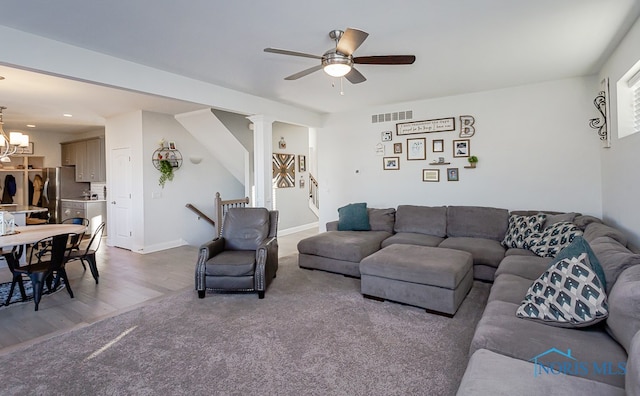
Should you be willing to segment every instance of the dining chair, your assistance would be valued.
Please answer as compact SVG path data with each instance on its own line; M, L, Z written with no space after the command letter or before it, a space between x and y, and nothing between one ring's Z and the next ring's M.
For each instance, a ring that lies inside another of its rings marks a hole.
M43 293L45 282L50 291L55 290L59 283L59 279L64 280L66 289L72 299L74 297L70 285L64 266L70 251L67 247L69 240L77 236L77 234L65 233L42 239L31 246L28 264L20 267L15 267L8 261L13 277L8 297L5 304L9 302L17 283L22 293L24 289L23 282L23 276L27 276L31 280L35 307L35 311L38 311L39 305ZM46 255L39 255L41 249L47 249L50 254ZM56 283L52 285L54 278L56 274Z
M95 281L98 285L99 276L96 259L96 253L99 248L102 238L105 226L107 225L103 221L97 228L94 233L88 244L83 249L81 246L76 250L71 250L67 258L67 261L80 260L86 270L85 259L88 264Z
M83 225L87 228L85 233L76 235L78 236L70 240L68 247L73 250L79 250L80 244L85 236L87 235L87 232L90 232L89 227L90 223L89 219L80 217L73 217L62 220L61 224L72 224ZM83 261L82 265L86 271L86 267Z

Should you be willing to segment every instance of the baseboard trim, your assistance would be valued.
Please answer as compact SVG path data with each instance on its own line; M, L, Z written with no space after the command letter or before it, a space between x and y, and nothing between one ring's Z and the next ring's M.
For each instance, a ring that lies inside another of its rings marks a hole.
M279 236L284 236L314 228L317 228L319 223L317 222L312 222L314 223L309 223L304 225L293 227L281 230L278 233Z

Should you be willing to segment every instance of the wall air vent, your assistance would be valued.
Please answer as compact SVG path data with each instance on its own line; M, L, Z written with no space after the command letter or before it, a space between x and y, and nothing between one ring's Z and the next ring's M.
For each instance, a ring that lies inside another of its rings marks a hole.
M408 110L404 111L389 113L375 114L371 116L372 123L377 123L395 121L401 121L408 120L412 119L412 110Z

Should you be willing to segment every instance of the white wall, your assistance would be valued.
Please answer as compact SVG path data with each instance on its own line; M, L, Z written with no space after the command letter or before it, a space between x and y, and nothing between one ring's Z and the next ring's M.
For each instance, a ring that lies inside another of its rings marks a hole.
M606 63L600 73L600 78L609 77L610 81L611 137L611 148L600 150L602 165L603 207L603 217L609 223L625 231L633 244L640 247L640 211L637 203L640 196L640 177L637 172L640 149L640 134L635 134L619 139L618 134L616 82L635 64L640 60L640 20L638 20ZM593 91L592 98L597 93Z
M281 231L303 226L317 221L315 214L309 209L308 187L309 189L308 170L300 173L298 160L300 155L305 155L308 162L309 158L309 132L308 128L277 122L273 123L273 153L293 154L296 156L295 163L295 187L289 188L277 188L275 191L275 197L276 207L279 211L279 230ZM286 149L280 149L279 146L280 137L284 137L286 144ZM300 182L301 176L305 181L304 188L300 188Z
M143 187L144 223L144 251L148 252L182 244L187 244L197 246L213 238L216 230L204 220L198 220L198 216L184 206L189 202L213 219L215 193L220 192L224 200L242 197L244 193L244 187L200 144L170 115L148 112L143 112L143 151L141 155L143 159L142 167L144 175ZM174 181L167 181L164 188L160 187L158 181L160 173L152 164L152 153L159 147L158 142L163 138L168 141L174 141L183 158L182 166L174 172ZM189 160L190 155L204 158L200 164L192 164Z
M329 115L324 128L318 130L319 182L321 202L320 209L320 229L328 221L337 219L337 208L352 202L367 202L369 207L395 207L400 204L439 205L475 205L501 207L513 210L522 209L574 211L601 217L602 202L601 197L599 140L588 126L588 120L594 116L591 102L596 78L575 78L518 87L400 104L350 113ZM371 114L408 110L413 109L413 121L456 116L456 131L404 136L395 135L395 122L371 124ZM471 138L471 154L479 157L478 169L463 169L468 164L465 158L452 158L452 139L459 139L459 115L471 115L475 117L476 134ZM394 130L393 140L385 144L386 156L393 156L393 143L403 142L400 170L382 170L382 157L375 154L374 150L383 130ZM427 161L406 161L406 138L427 137ZM438 156L443 156L459 169L459 182L446 182L446 166L428 166ZM422 182L421 170L427 168L440 169L440 183ZM431 150L432 139L445 139L445 152L433 154Z

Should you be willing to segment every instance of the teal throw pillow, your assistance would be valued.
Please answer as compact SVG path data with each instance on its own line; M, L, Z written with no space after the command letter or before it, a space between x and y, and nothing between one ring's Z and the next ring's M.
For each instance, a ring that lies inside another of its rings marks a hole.
M582 253L586 253L588 257L590 266L597 276L603 289L606 290L606 281L604 271L598 259L587 241L581 236L576 236L568 246L561 250L555 258L557 262L566 258L570 259L575 257L579 257Z
M600 283L598 277L591 268L587 254L582 252L578 257L566 258L554 261L554 264L537 279L533 282L520 306L516 309L516 316L522 318L536 320L551 326L574 328L590 326L607 318L609 313L607 299L604 289Z
M345 206L338 209L339 218L338 225L338 231L367 231L371 230L366 203L354 203Z

